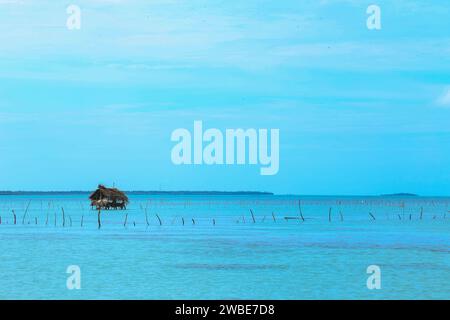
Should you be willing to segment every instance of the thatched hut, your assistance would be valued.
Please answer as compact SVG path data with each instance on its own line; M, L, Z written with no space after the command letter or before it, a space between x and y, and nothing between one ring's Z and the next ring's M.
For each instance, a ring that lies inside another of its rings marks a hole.
M107 188L103 185L99 185L96 191L91 194L89 198L91 201L91 207L94 208L94 206L97 210L102 209L110 210L108 209L122 209L120 210L126 209L126 206L129 202L128 198L125 193L115 188Z

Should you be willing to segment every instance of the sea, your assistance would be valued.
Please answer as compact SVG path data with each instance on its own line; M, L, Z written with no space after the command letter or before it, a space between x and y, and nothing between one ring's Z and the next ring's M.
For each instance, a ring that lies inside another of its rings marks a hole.
M0 299L450 299L450 197L380 196L216 195L131 195L127 210L107 210L99 212L89 206L88 194L58 195L0 195ZM76 269L77 287L73 284ZM378 284L374 287L374 276Z

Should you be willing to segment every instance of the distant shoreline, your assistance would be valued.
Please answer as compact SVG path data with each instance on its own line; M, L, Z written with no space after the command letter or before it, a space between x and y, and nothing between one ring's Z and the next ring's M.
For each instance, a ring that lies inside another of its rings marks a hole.
M123 191L128 195L175 195L179 196L186 195L194 195L241 196L285 196L308 197L373 197L396 198L410 198L421 197L420 195L411 193L397 193L373 195L317 195L301 194L303 195L295 194L275 194L271 192L259 191L141 191L138 190L134 191ZM0 196L18 196L23 195L27 196L38 195L89 195L94 191L0 191ZM446 195L434 195L433 197L449 197Z
M234 196L239 195L273 195L275 194L270 192L248 191L123 191L129 195L230 195ZM92 193L92 191L0 191L0 195L87 195Z
M380 196L385 197L418 197L419 195L411 193L395 193L393 194L383 194Z

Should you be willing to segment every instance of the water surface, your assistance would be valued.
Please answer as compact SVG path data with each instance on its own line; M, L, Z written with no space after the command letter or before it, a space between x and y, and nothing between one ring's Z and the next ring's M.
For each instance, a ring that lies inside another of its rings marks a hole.
M128 211L105 211L101 213L101 226L98 230L98 213L90 209L85 195L58 196L0 196L0 276L0 299L297 299L450 299L450 245L449 198L250 196L131 196ZM379 265L382 272L382 290L368 290L366 269L369 265ZM66 286L68 265L78 265L81 269L81 290L68 290ZM305 222L299 218L299 198ZM15 226L12 210L17 214ZM161 226L156 214L161 218Z

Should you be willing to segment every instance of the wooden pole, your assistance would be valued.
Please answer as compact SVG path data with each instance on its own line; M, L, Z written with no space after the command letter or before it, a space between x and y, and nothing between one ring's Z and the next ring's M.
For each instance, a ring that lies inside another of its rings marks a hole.
M99 209L98 212L98 229L102 228L101 227L101 209Z
M330 206L329 210L328 219L330 223L331 221L331 217L332 209Z
M123 224L125 228L127 224L128 213L127 211L124 222Z
M31 202L31 200L30 200L27 205L22 219L22 224L26 223L25 222L25 218L27 214L28 209Z
M253 223L256 223L255 217L253 212L251 208L250 210L253 221Z
M274 212L272 212L273 221L276 222L276 220Z
M301 218L304 223L305 219L302 212L301 205L301 200L298 201L299 213Z
M421 207L420 216L420 220L422 220L423 216L423 207Z
M65 214L64 209L65 208L61 207L62 211L62 217L63 223L62 221L62 226L65 227Z
M15 226L17 222L16 215L14 210L12 210L12 211L14 218L14 224Z
M156 214L157 219L158 218L160 226L162 226L162 221L158 214Z
M369 211L369 215L373 218L371 219L376 220L375 216L370 212Z
M148 214L147 213L147 208L145 208L144 212L145 210L145 215L147 227L149 226Z

